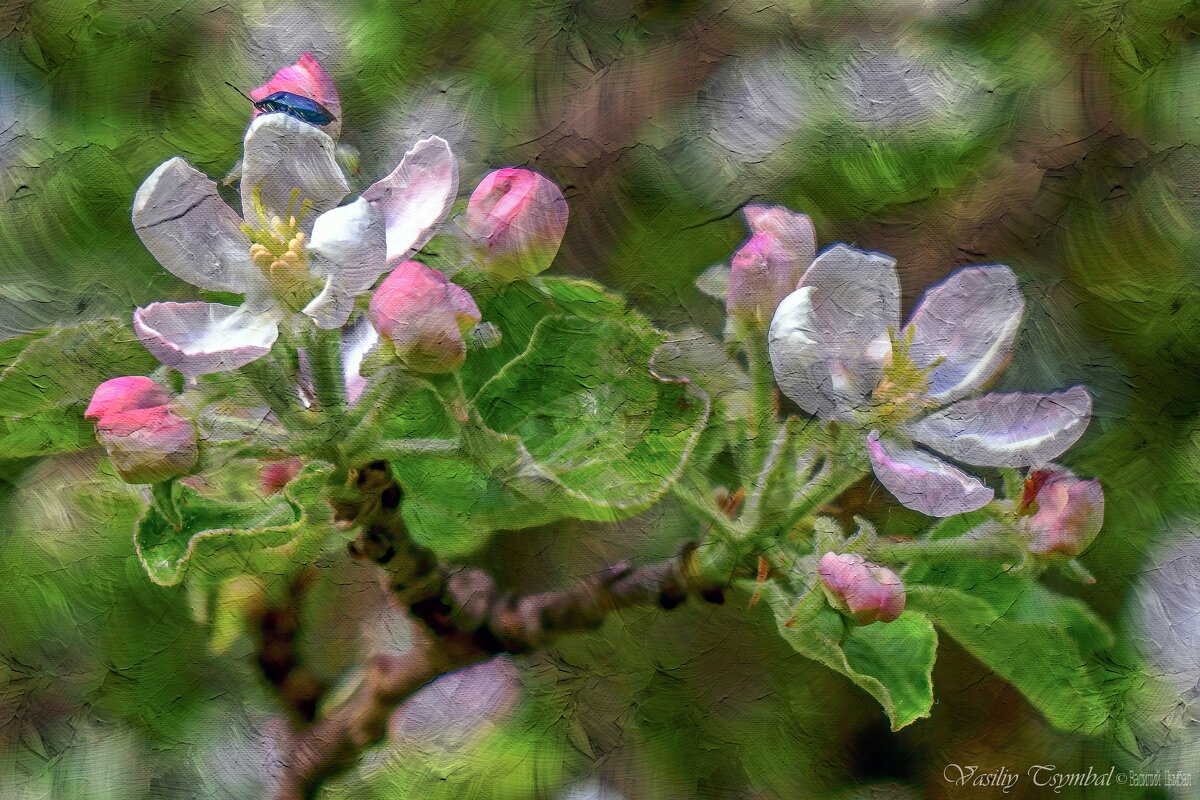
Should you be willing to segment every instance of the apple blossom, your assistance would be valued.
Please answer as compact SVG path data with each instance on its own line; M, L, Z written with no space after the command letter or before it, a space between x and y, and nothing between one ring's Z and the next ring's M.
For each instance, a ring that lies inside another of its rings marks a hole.
M245 137L240 193L244 221L218 195L216 183L177 156L158 167L139 188L133 206L133 225L147 248L168 271L202 289L244 295L242 306L200 302L156 302L135 311L134 326L143 343L161 362L190 376L235 369L268 353L276 338L281 320L294 313L302 313L323 329L342 327L351 314L356 296L370 288L387 268L423 246L457 194L457 166L446 142L437 137L423 139L407 152L396 169L349 204L339 205L350 188L335 161L335 145L327 133L286 114L273 113L256 116Z
M402 264L386 277L370 300L370 319L380 336L390 342L399 356L409 368L417 372L436 373L452 372L463 364L466 352L465 336L481 319L481 314L472 297L466 290L449 281L443 274L413 260Z
M131 376L112 379L98 385L84 417L96 421L97 437L106 449L119 476L128 483L141 484L155 483L188 474L195 468L198 458L197 433L193 423L169 410L170 396L148 377Z
M553 261L565 232L568 219L568 206L559 187L544 176L526 169L506 168L489 173L474 191L469 201L466 216L466 232L479 249L482 266L489 274L505 282L533 276L547 269Z
M782 207L751 205L744 208L743 213L753 233L732 259L726 305L727 312L732 316L759 325L767 325L781 300L794 290L816 255L816 241L812 222L806 215L794 213Z
M1042 555L1078 556L1088 548L1102 527L1104 515L1104 493L1098 480L1082 480L1068 470L1051 464L1047 469L1032 470L1026 480L1021 505L1025 525L1031 537L1028 548L1031 552Z
M968 465L1003 467L1039 466L1060 455L1079 439L1091 418L1091 397L1081 385L1053 393L994 393L963 400L986 384L1006 365L1025 306L1012 271L1001 265L966 267L927 291L905 327L900 331L900 289L893 259L838 244L822 253L806 272L797 290L782 301L769 328L769 353L780 390L809 413L867 430L867 452L877 478L903 505L931 516L943 517L975 510L992 501L993 491L976 478L912 444L919 443Z
M905 606L906 596L903 582L892 570L866 561L861 555L827 552L818 563L818 573L831 604L860 624L866 625L876 622L891 622L900 616Z

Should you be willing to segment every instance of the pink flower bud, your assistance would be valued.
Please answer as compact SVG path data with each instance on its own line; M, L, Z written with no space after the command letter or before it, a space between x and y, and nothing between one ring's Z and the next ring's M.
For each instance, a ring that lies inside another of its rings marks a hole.
M267 83L250 91L249 96L256 103L277 92L286 91L315 101L331 113L334 119L322 128L335 137L340 133L341 123L341 113L340 100L335 83L311 54L305 52L295 64L280 69ZM255 108L252 117L262 112Z
M466 351L465 336L481 319L480 311L469 293L449 280L441 273L414 261L403 263L390 273L370 299L369 316L380 336L392 343L398 355L412 371L431 373L447 373L458 369L464 363Z
M260 471L260 489L264 495L270 495L281 491L303 469L303 461L298 458L285 458L266 462Z
M1104 515L1104 497L1102 487L1098 480L1082 480L1064 468L1052 466L1046 469L1032 471L1026 479L1021 508L1031 539L1028 545L1030 552L1041 555L1078 556L1088 548L1102 527Z
M732 261L726 305L727 312L732 316L760 324L768 324L780 302L795 289L816 255L815 233L811 220L805 215L791 212L781 206L746 206L744 213L752 232L751 238L735 253Z
M95 390L91 401L85 413L85 417L91 419L99 419L110 414L164 406L170 402L170 396L160 385L148 377L140 376L128 376L111 379L99 385Z
M169 410L169 394L147 377L124 377L110 380L97 387L85 416L96 421L97 437L105 447L119 476L130 484L156 483L187 474L195 467L198 457L197 436L194 424Z
M862 556L855 554L836 554L829 551L818 562L818 571L831 604L860 624L865 625L879 621L890 622L898 618L904 609L906 597L902 581L892 570L866 561Z
M507 168L494 171L486 176L473 193L469 201L466 217L466 231L479 248L484 269L499 280L507 282L536 275L548 268L555 258L567 226L568 210L566 201L558 186L540 174L526 169Z

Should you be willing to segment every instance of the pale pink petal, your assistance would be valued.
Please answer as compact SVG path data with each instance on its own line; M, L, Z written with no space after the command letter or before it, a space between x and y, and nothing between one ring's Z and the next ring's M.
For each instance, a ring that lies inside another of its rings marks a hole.
M386 224L386 256L389 263L394 265L420 249L435 232L435 227L449 210L458 192L458 174L456 161L447 142L435 136L418 141L406 154L393 172L367 189L361 196L383 213Z
M302 221L303 230L311 231L315 217L337 206L350 190L345 178L335 159L336 147L329 135L317 128L285 114L273 113L257 117L251 124L245 137L240 189L243 215L253 227L261 227L254 202L254 191L258 191L268 219L274 215L286 221L290 205L294 212L306 199L312 205ZM299 189L298 199L293 203L293 193Z
M798 289L782 301L772 321L769 336L770 359L781 391L807 412L829 419L848 419L868 405L869 397L882 375L882 366L888 353L888 331L899 326L900 301L899 286L893 259L837 244L818 257L805 274Z
M162 164L143 182L134 199L132 217L134 228L146 247L163 267L178 277L202 289L240 293L252 292L260 280L260 274L249 259L249 240L240 229L241 219L219 196L215 182L177 157Z
M1049 394L1021 393L1002 394L996 393L958 402L927 417L905 425L902 432L920 442L959 461L976 465L1006 467L1039 466L1059 456L1077 442L1089 424L1092 405L1091 397L1084 387L1077 386Z
M965 396L983 387L1005 364L1010 355L1024 310L1024 301L1012 271L1003 264L963 268L927 291L905 329L912 332L911 358L920 367L928 367L938 361L931 371L928 395L943 404Z
M383 214L362 197L352 203L338 207L320 215L313 227L311 241L307 249L313 274L325 280L325 289L303 310L323 328L332 329L345 324L353 307L353 298L372 286L387 269L385 224Z
M191 377L239 368L269 352L278 334L278 316L251 313L242 307L200 302L180 303L152 303L134 313L134 327L141 341L160 362Z
M360 370L363 360L379 341L379 336L366 315L360 315L357 320L343 331L341 343L341 351L347 402L353 403L360 397L367 384L367 379L361 375Z
M868 453L877 479L906 507L932 517L946 517L977 510L993 500L994 492L977 479L934 456L880 438L878 431L872 431L867 438Z

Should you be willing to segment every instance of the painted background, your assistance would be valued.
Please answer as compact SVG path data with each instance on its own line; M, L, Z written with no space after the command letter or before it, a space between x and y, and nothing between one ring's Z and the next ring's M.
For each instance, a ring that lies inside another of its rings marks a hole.
M946 785L947 763L1018 769L1045 762L1081 770L1154 758L1200 767L1195 730L1200 628L1197 468L1200 448L1200 8L1179 0L878 0L869 1L264 3L62 0L0 4L0 339L55 323L120 314L151 300L191 298L191 289L159 268L129 225L130 199L146 173L176 153L216 176L237 161L248 108L239 94L309 50L331 70L343 97L346 142L360 149L363 175L382 174L418 135L441 134L456 152L466 188L496 165L529 164L564 185L573 215L555 272L592 276L622 291L664 326L719 326L722 312L692 282L745 238L737 209L751 199L784 204L812 215L822 244L842 240L896 255L909 307L924 287L965 263L1007 262L1021 278L1029 310L1013 365L1000 384L1040 391L1085 382L1095 395L1096 417L1069 465L1106 484L1106 529L1084 560L1100 581L1095 587L1061 587L1100 611L1177 689L1150 718L1137 702L1121 708L1136 735L1087 737L1054 733L1017 693L947 641L934 674L938 702L931 717L893 736L876 704L844 680L791 652L762 619L735 609L689 608L667 621L647 612L520 663L504 660L449 677L417 697L395 722L395 739L330 796L362 798L735 798L999 796ZM0 464L0 798L254 798L273 747L272 711L241 642L214 655L186 589L152 587L136 562L122 520L67 487L95 463L78 457ZM517 587L582 574L616 557L665 554L688 535L668 505L621 525L539 529L496 539L479 560L502 567ZM313 664L334 675L367 643L403 642L403 623L388 610L362 567L341 563L310 625ZM1196 786L1176 791L1112 788L1103 797L1200 797ZM895 509L881 518L899 531L916 522ZM866 485L848 501L870 509L877 495Z

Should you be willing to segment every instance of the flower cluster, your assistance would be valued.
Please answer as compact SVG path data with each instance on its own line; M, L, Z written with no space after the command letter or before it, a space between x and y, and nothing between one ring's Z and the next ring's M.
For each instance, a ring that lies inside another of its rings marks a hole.
M467 334L482 319L472 296L441 273L411 259L437 231L458 195L458 166L446 141L435 136L416 141L393 170L348 203L349 185L337 159L342 107L334 82L312 56L307 54L249 93L256 103L281 91L314 102L333 117L319 127L290 113L254 108L245 138L240 174L240 214L222 200L216 182L177 156L160 165L142 184L133 202L132 224L146 247L165 269L202 290L242 295L240 305L210 302L157 302L135 310L133 323L140 340L162 364L190 378L239 369L269 354L281 333L340 329L345 398L354 403L366 385L358 367L383 336L403 365L412 372L443 373L458 369L465 359ZM550 267L566 229L568 207L560 189L547 178L529 170L508 167L487 174L470 198L463 228L478 269L496 283L532 276ZM147 416L156 408L156 427L130 432L129 420L108 415L115 406L107 399L116 388L141 387L148 378L124 378L125 384L99 387L90 412L122 475L136 482L151 482L186 473L196 462L195 434L183 438L183 421L166 411L158 395L122 410ZM158 469L130 465L131 449L150 447L158 452L176 440L179 450ZM313 376L309 357L300 348L298 384L303 399ZM369 315L355 316L360 298L390 271L371 298Z
M751 205L743 211L752 235L736 252L730 265L726 307L729 317L743 324L744 336L766 336L771 369L780 391L808 414L855 432L876 479L904 506L935 518L968 513L996 503L995 489L959 466L1028 470L1024 496L993 506L997 514L1011 518L1027 553L1042 557L1075 557L1089 546L1103 522L1103 493L1098 481L1085 481L1050 463L1078 441L1090 421L1093 400L1082 385L1051 393L982 393L1009 361L1025 306L1014 273L1004 265L971 266L959 270L928 290L904 325L900 317L901 293L894 259L837 243L818 254L810 218L781 207ZM822 585L834 605L858 622L891 621L903 608L904 589L897 575L854 554L826 553L817 566Z

